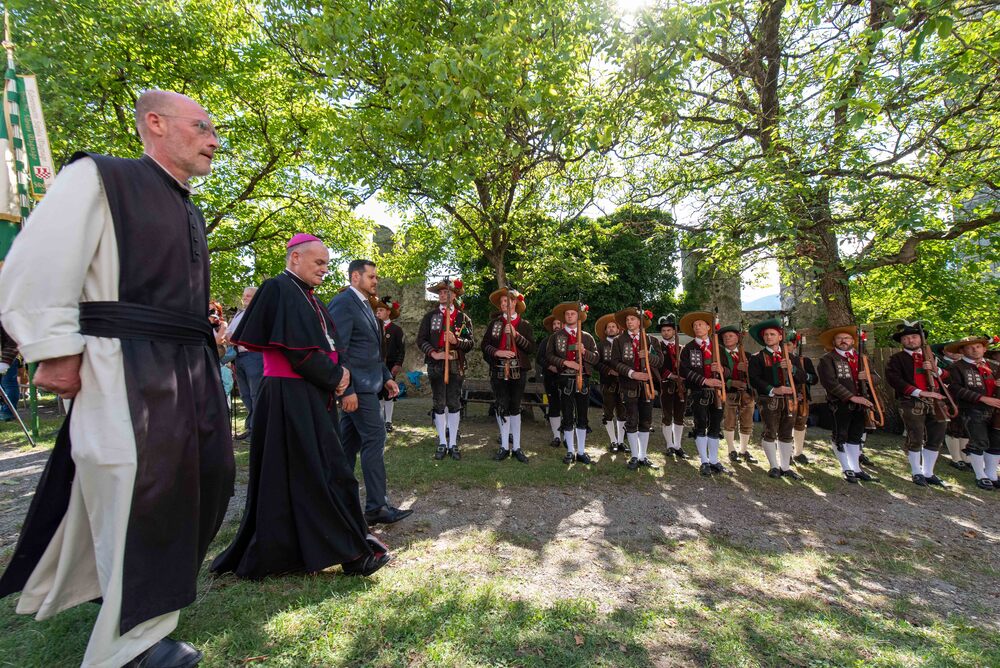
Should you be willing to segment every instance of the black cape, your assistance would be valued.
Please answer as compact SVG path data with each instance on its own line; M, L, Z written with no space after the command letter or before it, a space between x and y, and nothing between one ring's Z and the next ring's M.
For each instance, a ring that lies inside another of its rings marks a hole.
M335 425L339 423L334 393L344 371L325 354L331 350L319 318L326 322L328 334L334 336L334 326L322 304L315 308L310 287L287 272L263 283L231 338L233 342L253 350L280 352L302 378L263 377L253 417L250 457L250 472L246 506L239 531L232 544L214 560L211 570L217 573L234 572L237 576L254 579L289 572L314 572L372 554L366 539L368 531L360 503L359 485L345 457Z

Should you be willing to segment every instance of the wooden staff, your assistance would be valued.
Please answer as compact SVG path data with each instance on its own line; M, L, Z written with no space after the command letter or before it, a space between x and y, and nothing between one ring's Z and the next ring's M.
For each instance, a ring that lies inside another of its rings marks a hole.
M443 379L445 385L449 384L450 376L450 340L448 334L450 332L452 319L449 307L446 305L444 317L445 346L444 350L445 356L445 363Z
M652 402L655 397L655 387L650 364L650 351L648 338L645 331L643 318L645 318L640 306L640 311L638 315L640 323L640 343L643 348L645 355L645 372L648 376L647 380L643 382L644 389L647 399Z
M577 331L578 335L576 345L575 355L578 366L576 377L576 388L577 392L582 392L583 388L583 369L584 365L583 352L585 349L584 344L582 324L580 316L582 313L582 302L578 306Z
M810 409L808 397L806 396L807 386L803 384L801 400L798 403L798 415L804 418L808 418ZM797 333L799 354L799 366L805 376L807 374L803 359L803 350L805 343L805 338L801 333Z
M792 395L785 395L788 396L786 405L789 416L794 416L798 408L798 399L793 374L793 369L788 342L783 340L781 344L783 357L782 366L786 379L786 386L790 387L792 391Z
M922 323L918 320L917 324L923 344L922 348L924 361L933 361L933 371L919 370L928 376L928 386L933 391L941 393L945 396L945 400L934 400L933 404L935 415L939 420L948 420L955 419L958 414L958 407L946 385L940 380L936 357L930 348Z
M516 359L517 352L514 329L511 323L514 316L513 313L508 312L508 317L505 324L506 329L507 349L516 355L512 358L506 358L504 361L504 380L510 380L510 368L512 359ZM514 305L514 311L516 314L516 302ZM508 299L510 302L509 292L508 290Z
M718 331L720 324L717 306L715 312L714 323L712 329L712 343L713 365L716 361L721 364L720 349ZM716 389L716 407L720 409L723 408L727 398L725 386L725 379L724 374L719 374L720 378L723 382L721 388Z
M864 352L867 335L859 326L859 339L860 343L859 350L863 374L859 379L863 384L863 388L867 385L867 393L875 408L868 410L868 419L871 424L878 428L882 428L885 422L884 413L875 388L868 358Z

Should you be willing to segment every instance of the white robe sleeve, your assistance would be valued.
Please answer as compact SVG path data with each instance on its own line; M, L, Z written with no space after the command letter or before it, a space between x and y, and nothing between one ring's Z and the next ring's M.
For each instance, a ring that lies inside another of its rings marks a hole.
M110 221L110 212L96 164L89 157L70 164L60 172L50 191L31 215L23 230L17 236L0 275L0 312L4 328L19 344L20 352L27 363L82 353L85 345L79 323L79 303L85 299L84 286L100 243Z

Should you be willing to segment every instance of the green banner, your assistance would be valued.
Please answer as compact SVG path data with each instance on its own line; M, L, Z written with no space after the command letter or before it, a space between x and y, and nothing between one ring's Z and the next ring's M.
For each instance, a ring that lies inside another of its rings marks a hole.
M24 148L27 159L27 169L31 194L36 200L40 200L50 187L55 175L36 79L33 75L17 75L17 88L21 121L20 126L23 134Z

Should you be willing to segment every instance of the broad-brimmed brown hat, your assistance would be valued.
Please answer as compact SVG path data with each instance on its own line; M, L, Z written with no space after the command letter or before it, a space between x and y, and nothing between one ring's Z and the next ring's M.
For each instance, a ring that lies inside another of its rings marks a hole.
M652 323L652 314L648 311L640 312L638 307L630 306L617 312L615 315L616 322L619 324L619 328L623 331L627 330L626 321L627 316L631 315L640 319L641 323L641 329L646 330Z
M500 304L500 299L505 296L516 302L516 313L520 315L524 313L526 307L523 294L509 287L505 287L497 290L490 294L489 301L499 310L501 309Z
M392 300L391 296L385 295L381 297L373 297L373 309L384 308L390 312L390 320L395 320L399 317L401 308L399 303Z
M554 332L553 331L554 322L557 318L553 315L548 315L543 320L543 328L550 333Z
M828 351L834 349L834 338L839 334L844 333L849 334L856 340L854 341L855 347L858 343L858 327L855 325L846 325L827 329L818 336L818 342Z
M551 315L565 324L566 322L564 315L567 310L576 310L579 315L578 322L581 324L587 320L589 307L581 302L575 301L569 301L563 302L554 307Z
M427 288L430 292L438 293L443 290L447 289L452 291L456 297L461 296L464 292L464 287L462 281L459 279L454 279L446 278L434 284Z
M954 354L964 354L963 351L964 347L971 344L980 343L985 347L989 346L991 340L989 337L981 336L968 336L956 341L954 341L944 346L944 351Z
M609 323L614 322L617 324L616 314L612 313L601 316L597 321L595 325L595 335L598 339L602 339L606 338L606 328ZM621 329L620 324L618 329Z
M711 329L714 322L715 314L705 311L696 311L684 315L681 319L679 326L680 331L688 336L695 337L693 329L693 323L699 319L707 323Z

